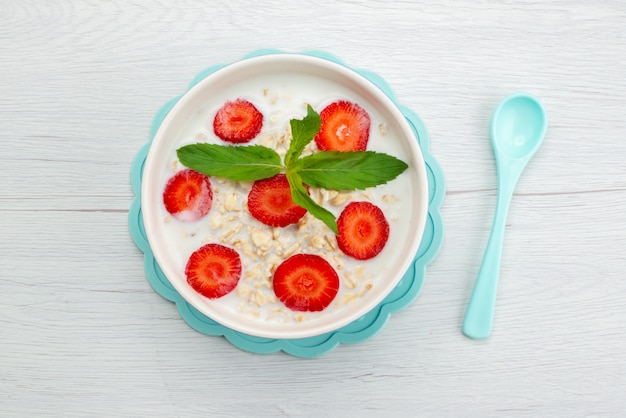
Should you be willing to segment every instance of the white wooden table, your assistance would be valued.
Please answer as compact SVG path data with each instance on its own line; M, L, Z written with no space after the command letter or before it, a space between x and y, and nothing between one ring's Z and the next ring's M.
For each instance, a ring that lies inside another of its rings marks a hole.
M0 417L73 416L357 416L624 416L626 385L626 7L621 1L445 1L434 7L427 2L321 1L305 6L276 1L101 2L3 0L0 11ZM181 320L174 306L153 292L144 275L141 252L133 245L126 220L133 195L129 183L130 160L147 140L151 119L163 102L180 93L195 74L212 64L233 62L252 50L269 47L294 52L317 48L336 54L352 66L377 72L389 82L401 102L420 114L429 131L432 151L446 173L447 192L442 210L446 228L443 248L429 268L423 292L412 305L393 316L378 336L357 345L344 345L317 359L302 359L279 353L262 356L241 351L223 339L196 333ZM545 142L519 182L509 214L493 335L486 341L473 341L459 330L491 226L495 200L495 166L488 135L491 112L501 98L520 89L540 96L551 120Z

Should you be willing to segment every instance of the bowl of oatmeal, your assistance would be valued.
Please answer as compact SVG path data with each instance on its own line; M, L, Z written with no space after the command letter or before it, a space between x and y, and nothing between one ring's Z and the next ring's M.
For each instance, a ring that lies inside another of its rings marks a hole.
M378 305L396 286L412 263L420 243L428 211L428 185L424 160L414 133L396 104L370 80L340 64L312 56L293 54L274 54L249 58L221 68L195 84L175 103L154 136L143 169L141 203L143 220L150 247L166 278L185 300L204 315L229 328L252 336L280 339L306 338L332 332L355 321Z

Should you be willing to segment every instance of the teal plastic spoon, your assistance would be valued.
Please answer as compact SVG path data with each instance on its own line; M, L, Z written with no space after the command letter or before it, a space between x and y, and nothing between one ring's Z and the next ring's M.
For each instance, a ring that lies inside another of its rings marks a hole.
M506 218L514 189L523 169L542 143L547 127L547 119L543 106L534 96L524 93L518 93L505 98L498 106L493 115L491 126L491 140L496 159L498 179L498 192L496 209L491 233L464 320L462 331L466 336L476 339L483 339L489 337L492 327Z

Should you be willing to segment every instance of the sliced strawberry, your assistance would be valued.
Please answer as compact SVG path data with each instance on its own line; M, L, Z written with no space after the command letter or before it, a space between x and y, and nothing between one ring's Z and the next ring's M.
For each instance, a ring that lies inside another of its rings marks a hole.
M191 254L186 267L185 272L189 285L197 292L209 298L219 298L231 292L237 285L241 275L242 268L239 254L234 250L228 247L218 244L206 244Z
M252 216L261 222L267 225L277 227L283 227L295 223L306 214L306 210L293 202L291 192L287 178L284 174L279 174L270 178L261 180L255 181L248 196L248 207Z
M346 206L340 215L337 221L338 231L337 242L339 247L345 254L357 259L362 260L373 258L381 252L387 242L389 234L389 225L381 209L372 203L366 202L352 202Z
M273 287L275 294L287 308L296 311L320 311L326 308L333 300L337 294L339 287L339 278L333 267L323 258L317 255L309 254L296 254L281 263L275 271L273 279Z
M205 175L189 169L185 169L178 172L168 180L163 193L163 200L166 210L177 219L184 222L194 222L198 220L208 213L211 208L213 195L209 178Z
M225 141L233 143L244 143L248 142L258 135L261 130L263 122L263 115L252 103L244 99L235 99L237 100L227 102L218 110L213 123L214 133L220 138Z
M323 150L350 151L366 150L369 138L370 124L370 118L366 110L359 106L358 104L343 100L332 103L325 108L320 113L321 123L321 127L315 138L315 141L319 149Z

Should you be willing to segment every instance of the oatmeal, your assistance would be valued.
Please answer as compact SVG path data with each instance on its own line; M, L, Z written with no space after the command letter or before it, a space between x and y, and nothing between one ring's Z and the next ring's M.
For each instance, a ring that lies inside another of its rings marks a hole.
M330 264L339 277L338 290L330 305L331 310L335 311L358 302L389 273L389 266L393 264L398 243L405 242L409 233L401 227L411 215L411 208L402 201L411 193L409 175L405 173L387 184L356 191L340 191L314 187L308 187L311 199L328 210L337 218L351 202L369 202L379 207L389 223L389 241L374 258L361 260L347 254L339 247L337 238L325 223L308 212L295 223L282 227L270 226L261 222L252 215L247 201L253 185L252 181L235 181L210 176L213 195L210 211L201 219L194 222L181 221L162 208L162 230L178 269L183 274L190 255L205 244L217 243L235 250L241 257L241 276L234 291L206 303L222 305L223 309L235 310L250 320L277 323L296 323L310 321L327 314L326 310L319 312L304 312L289 310L273 291L273 276L277 269L285 260L297 254L310 254L319 256ZM260 145L273 149L284 159L292 138L289 119L305 117L307 104L318 110L330 103L347 98L362 103L371 117L372 127L367 149L402 157L402 146L395 141L393 130L376 110L367 108L367 103L342 87L320 80L314 87L295 75L291 79L282 81L267 77L265 87L258 89L259 80L254 80L254 85L242 81L211 98L199 112L191 118L173 146L162 180L163 188L172 176L184 169L176 155L176 149L184 145L199 143L223 143L214 133L211 125L219 105L233 98L243 97L258 106L264 118L261 130L247 145ZM313 140L304 149L302 156L311 155L320 149ZM296 89L301 85L307 85L306 89Z

